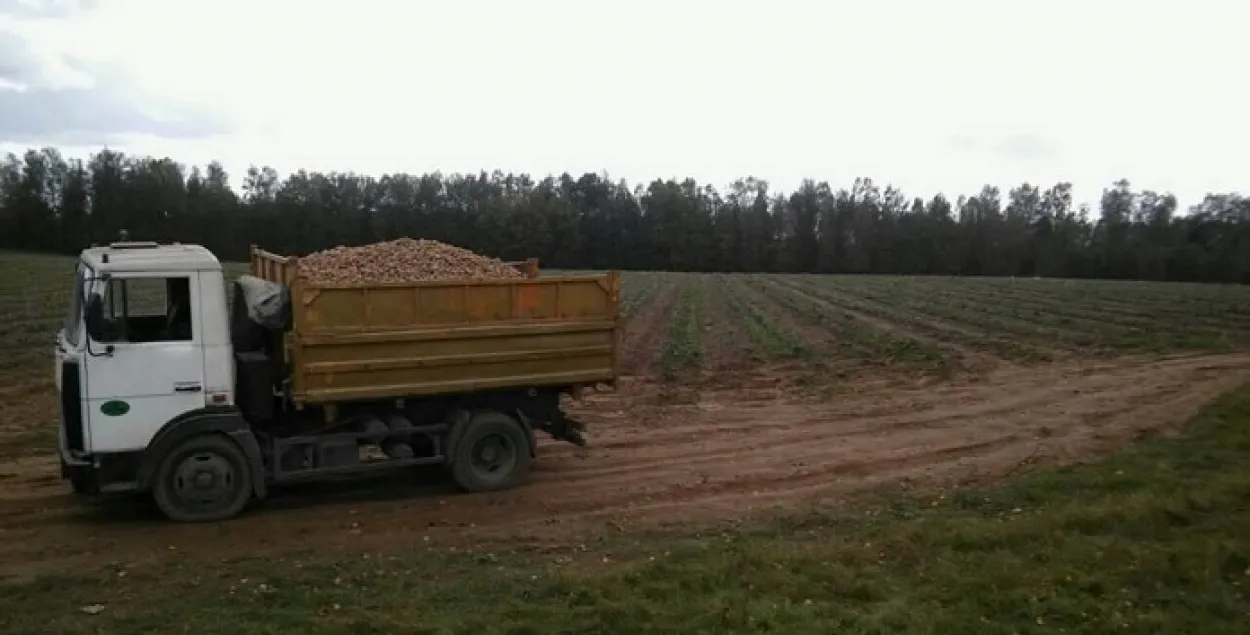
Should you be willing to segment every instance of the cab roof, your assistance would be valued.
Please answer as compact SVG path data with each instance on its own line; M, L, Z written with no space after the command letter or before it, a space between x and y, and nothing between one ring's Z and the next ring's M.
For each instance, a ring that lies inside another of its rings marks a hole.
M207 249L199 245L183 244L160 244L153 242L118 242L107 246L91 247L82 252L81 260L97 272L180 271L192 271L221 270L221 265L215 255Z

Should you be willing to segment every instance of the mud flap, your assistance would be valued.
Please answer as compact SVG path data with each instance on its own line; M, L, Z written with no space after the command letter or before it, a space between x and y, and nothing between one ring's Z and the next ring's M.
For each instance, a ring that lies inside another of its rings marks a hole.
M580 447L584 447L588 444L584 434L585 428L584 424L568 416L558 408L553 411L552 420L543 427L553 438L569 442Z

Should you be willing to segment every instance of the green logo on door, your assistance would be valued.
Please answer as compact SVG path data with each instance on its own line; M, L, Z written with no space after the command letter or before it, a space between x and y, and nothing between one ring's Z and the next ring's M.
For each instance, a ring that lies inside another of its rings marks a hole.
M100 408L101 412L107 416L120 416L124 415L129 411L130 407L128 403L120 400L112 400L103 403Z

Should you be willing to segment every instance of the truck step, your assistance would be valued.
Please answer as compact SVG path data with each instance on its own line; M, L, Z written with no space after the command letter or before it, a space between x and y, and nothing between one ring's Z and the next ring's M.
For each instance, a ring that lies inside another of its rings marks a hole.
M277 471L274 475L274 482L282 484L322 478L327 476L344 475L356 475L417 466L440 464L444 463L445 457L441 455L434 456L404 459L396 459L331 467L315 467L290 471L284 470Z

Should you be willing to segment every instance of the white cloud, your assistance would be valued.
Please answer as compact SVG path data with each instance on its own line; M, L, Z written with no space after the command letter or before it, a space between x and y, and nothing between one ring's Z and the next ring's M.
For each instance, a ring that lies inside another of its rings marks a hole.
M80 16L85 3L68 1L40 3L35 0L0 0L0 143L110 143L131 134L144 133L173 138L202 138L224 129L217 114L148 89L134 82L126 69L106 58L94 59L58 40L55 35L63 32L66 17Z
M1096 201L1099 188L1124 175L1142 187L1172 190L1189 202L1208 190L1244 188L1250 165L1244 69L1250 67L1250 47L1243 32L1250 10L1237 2L1196 0L1171 4L1060 1L1045 3L879 1L872 3L656 1L416 2L357 0L351 2L110 0L68 19L25 22L42 47L124 67L145 90L215 108L237 132L206 142L133 139L133 148L199 162L218 157L237 175L250 162L315 169L472 171L497 167L536 173L603 170L634 181L686 174L718 185L751 173L789 190L804 176L846 185L862 174L919 195L973 193L986 181L1003 186L1073 180L1080 200Z

